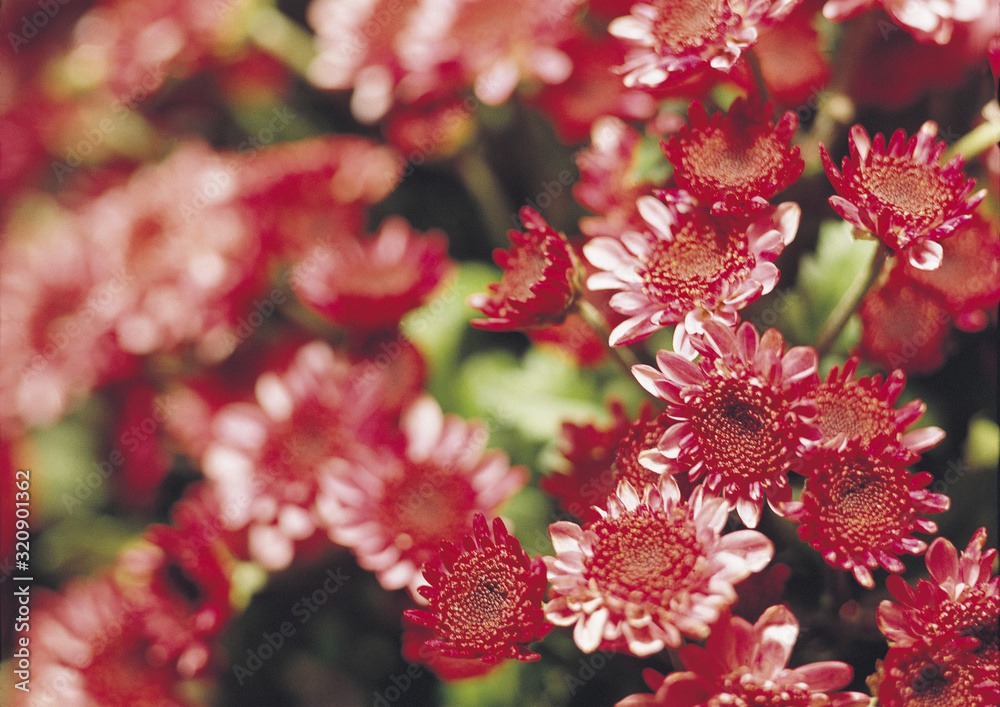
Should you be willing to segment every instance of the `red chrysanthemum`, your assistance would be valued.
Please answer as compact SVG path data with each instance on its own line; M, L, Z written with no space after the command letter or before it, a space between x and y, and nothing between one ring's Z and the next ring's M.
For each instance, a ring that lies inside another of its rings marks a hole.
M591 507L601 506L616 487L613 467L618 451L618 446L633 423L620 400L613 399L608 402L610 418L607 424L600 426L590 423L580 425L570 422L562 423L558 449L568 463L568 467L564 473L557 472L551 473L541 479L539 484L541 489L558 500L561 508L576 517L586 521L596 520L600 515ZM646 404L639 409L638 420L648 420L652 414L652 405Z
M798 116L792 111L786 111L776 126L770 120L773 105L737 98L725 115L718 113L709 118L700 101L692 102L688 114L690 124L662 143L663 152L674 167L673 176L682 193L672 193L672 199L681 200L691 199L717 213L744 215L766 207L770 198L790 185L802 174L804 167L799 148L791 146L791 139L798 126Z
M823 434L823 443L829 446L838 446L843 439L859 440L862 445L869 445L878 437L886 437L917 455L938 444L944 437L944 431L936 426L922 428L906 433L906 429L920 417L926 409L926 404L916 398L897 410L892 406L905 387L906 375L899 369L894 370L883 382L881 375L854 377L859 363L859 357L852 357L840 368L833 366L824 382L817 382L811 393L815 400L817 412L814 422Z
M664 677L649 669L643 675L655 693L633 695L617 703L615 707L698 707L722 705L772 707L868 707L869 697L859 692L825 693L845 687L853 678L853 670L848 664L838 661L827 661L787 668L799 630L799 622L785 605L775 605L766 610L754 624L735 616L724 617L714 628L703 647L693 644L682 646L678 656L689 670L674 672Z
M575 625L573 638L580 649L589 653L601 647L624 650L643 657L681 644L682 636L704 639L722 611L737 600L733 585L765 567L773 557L774 546L763 534L749 529L721 535L728 515L725 500L709 495L700 485L686 503L681 503L678 486L667 476L658 487L646 486L641 495L625 480L607 502L607 510L600 510L601 519L583 528L566 520L551 524L549 530L556 556L544 558L551 587L545 610L548 620L559 626Z
M429 602L426 610L412 609L404 612L406 618L435 632L435 637L424 642L431 650L450 657L479 659L487 663L496 663L504 659L537 660L540 656L527 648L529 644L542 638L551 628L544 615L542 606L547 585L545 565L541 558L529 559L516 538L509 535L501 518L494 519L492 535L482 513L473 517L473 536L464 536L460 546L447 541L442 544L439 561L425 564L422 574L428 585L418 586L418 593Z
M897 270L892 272L886 284L866 295L858 309L862 327L862 333L858 348L861 355L889 370L898 368L908 373L926 373L937 369L944 364L949 336L951 318L937 295L914 284Z
M528 477L525 468L511 465L503 452L485 449L488 435L485 425L443 413L438 403L425 395L404 411L400 425L406 440L405 453L383 448L361 449L327 466L320 478L321 492L316 506L332 540L352 549L363 568L376 573L381 584L389 591L407 587L419 601L416 589L420 581L420 567L437 556L441 541L458 542L476 514L496 515L496 510L525 484Z
M879 707L952 707L958 705L965 707L994 707L1000 699L1000 686L997 663L985 660L975 652L976 641L970 637L937 644L922 643L890 648L883 661L879 661L877 673L867 679Z
M612 419L607 427L600 429L591 424L579 426L571 423L563 424L561 452L570 464L569 473L552 473L541 480L541 488L559 499L562 507L576 517L589 522L600 517L594 507L603 507L606 499L623 479L639 490L650 484L660 484L660 475L640 464L640 454L654 447L666 428L673 422L665 413L656 414L650 401L644 401L635 419L630 421L620 401L612 400L609 404ZM685 497L694 489L686 479L675 479Z
M675 323L674 350L694 356L690 335L701 333L707 321L717 321L729 326L736 326L739 310L774 288L781 274L773 262L795 235L801 212L796 203L788 202L757 214L742 227L734 229L731 224L724 224L704 210L669 206L649 195L637 199L638 209L646 224L644 232L627 231L619 238L594 238L583 247L589 262L602 271L588 277L587 286L593 290L622 290L611 298L610 305L616 311L629 317L612 331L609 343L614 347L639 341L660 329Z
M613 20L608 29L611 34L625 40L634 47L627 56L624 65L617 69L624 74L625 85L657 86L685 78L694 70L709 67L724 71L730 70L742 53L755 42L760 27L780 21L798 5L798 0L749 0L738 2L726 0L651 0L632 5L630 15Z
M977 210L970 221L959 227L954 234L941 242L944 253L940 267L932 271L918 269L906 262L899 263L898 267L907 279L939 297L958 328L968 331L977 331L985 327L990 319L987 310L995 309L1000 299L1000 229L996 223L980 215Z
M908 646L923 640L938 645L952 639L971 636L979 640L979 645L973 649L980 657L994 664L998 661L998 603L1000 599L1000 577L991 576L992 566L997 554L997 549L983 550L986 540L986 529L980 527L960 556L954 545L943 537L936 538L928 547L925 557L931 580L920 579L913 589L898 575L887 578L887 588L898 603L883 599L878 608L878 626L892 646Z
M320 245L307 252L290 284L300 299L336 324L349 328L356 332L367 332L394 329L405 313L421 305L453 268L447 254L447 240L443 232L434 229L420 237L403 217L389 217L380 225L377 235L364 241L346 238L332 246Z
M875 587L871 571L880 566L891 572L903 572L905 568L897 553L921 554L927 547L927 543L914 537L913 532L935 533L937 524L924 518L918 514L942 512L950 507L950 498L925 490L934 478L929 472L910 473L905 466L912 455L883 438L865 445L859 440L844 441L839 448L818 448L810 455L807 481L800 500L786 504L782 510L785 517L799 524L798 536L821 553L825 561L832 566L851 571L858 582L869 589Z
M523 207L519 213L525 229L523 233L513 229L508 233L513 245L509 252L499 248L493 253L496 264L504 270L501 282L489 285L489 293L472 294L467 300L469 306L480 310L487 319L473 319L470 323L475 327L492 330L521 330L542 327L563 321L581 294L581 273L580 264L572 247L564 236L551 228L538 213L529 207Z
M901 128L893 134L887 147L884 135L877 134L873 141L861 125L852 126L849 137L849 156L844 156L839 172L822 143L820 149L824 168L837 194L828 200L836 212L857 228L872 233L894 251L906 252L911 264L918 268L932 270L940 265L943 249L938 241L950 235L971 216L972 212L986 194L985 189L969 196L975 185L975 179L966 179L963 170L964 158L958 154L942 167L939 160L947 145L944 140L935 143L938 127L933 121L927 121L909 141Z
M816 351L808 347L795 347L785 352L783 338L776 329L768 329L761 338L751 323L744 323L735 334L728 328L711 321L705 325L704 340L694 339L704 357L696 364L675 353L660 351L657 357L659 370L647 365L633 366L633 374L645 389L668 403L666 414L675 422L660 437L657 447L640 455L643 464L656 472L671 475L686 473L693 482L703 478L708 489L723 496L748 527L757 526L765 497L774 508L791 499L791 489L786 475L799 445L818 438L819 433L810 421L815 409L811 399L800 394L801 383L815 374Z

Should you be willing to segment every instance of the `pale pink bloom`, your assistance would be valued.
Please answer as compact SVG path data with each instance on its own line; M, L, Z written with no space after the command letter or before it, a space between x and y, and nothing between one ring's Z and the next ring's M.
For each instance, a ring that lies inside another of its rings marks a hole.
M628 317L611 332L610 346L624 345L640 341L659 329L674 324L674 349L691 357L695 354L689 338L704 331L705 322L714 321L734 327L739 320L738 311L775 287L780 275L773 261L794 238L801 212L797 204L790 202L760 212L738 224L723 222L705 210L665 204L653 196L641 196L636 203L645 224L645 231L627 231L619 238L601 237L593 239L584 246L584 255L600 272L590 276L586 285L592 290L621 290L609 300L613 310Z
M951 38L955 22L970 22L983 16L988 6L986 0L828 0L823 8L823 16L832 22L841 22L852 18L874 7L881 7L891 16L895 23L904 29L919 41L947 44Z
M523 467L510 465L507 455L499 450L486 450L488 431L482 423L464 420L453 414L445 415L436 401L425 395L405 410L400 424L405 438L405 452L386 448L359 449L325 468L319 480L321 488L317 504L324 525L333 541L352 549L361 567L375 573L384 588L394 590L408 587L415 600L424 602L415 590L422 583L420 568L438 556L442 540L459 544L477 513L496 517L498 508L524 486L529 476Z
M775 510L791 499L791 489L786 475L799 445L817 441L821 435L812 422L816 407L811 398L803 394L802 385L814 376L817 360L814 348L802 346L784 350L784 339L776 329L768 329L761 337L751 323L744 323L736 332L716 322L707 322L704 337L693 339L703 357L695 364L675 352L660 351L657 356L658 369L647 365L634 365L633 374L645 389L667 403L666 415L677 422L665 430L656 447L640 454L640 463L655 472L669 475L687 474L692 481L703 479L708 489L723 496L748 527L757 526L765 498Z
M726 502L697 487L686 504L681 502L677 484L667 476L659 487L648 486L640 493L627 481L621 481L604 509L597 509L601 518L583 528L569 521L558 521L548 527L556 556L544 558L548 571L551 599L545 606L546 617L557 626L574 626L574 643L587 654L601 647L626 650L639 657L680 646L683 637L702 639L708 636L710 626L738 598L732 586L765 567L775 554L772 542L754 529L722 534L728 515Z
M677 80L698 69L709 68L726 71L732 68L743 52L756 42L760 28L773 24L785 18L798 5L798 0L654 0L633 5L629 15L615 19L609 26L609 33L624 40L634 47L627 55L625 64L617 70L623 73L625 86L643 85L653 87Z
M542 2L492 2L488 0L421 0L314 0L308 10L307 19L315 31L318 52L309 69L309 77L317 87L338 90L354 88L350 106L355 117L366 124L379 121L397 104L414 104L424 97L460 92L470 86L478 99L489 106L504 103L524 78L555 85L566 80L572 72L572 61L557 45L578 31L573 19L583 0L546 0Z

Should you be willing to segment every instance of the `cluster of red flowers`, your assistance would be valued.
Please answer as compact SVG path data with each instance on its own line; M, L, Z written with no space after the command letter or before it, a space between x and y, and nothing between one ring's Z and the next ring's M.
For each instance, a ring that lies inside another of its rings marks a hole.
M651 692L624 697L619 705L867 707L851 664L828 659L789 668L801 626L816 619L782 589L791 569L777 560L799 551L837 587L832 614L865 613L849 593L872 589L896 599L870 602L868 630L880 629L889 646L866 683L880 705L994 704L999 700L997 622L1000 585L982 527L960 554L929 518L953 505L929 472L911 468L946 436L935 424L912 429L929 406L905 392L907 378L945 365L951 325L971 333L995 323L1000 293L1000 228L963 155L939 138L936 122L873 137L851 114L852 74L839 77L822 107L809 92L831 78L815 23L822 16L843 45L874 28L831 24L877 14L913 43L975 46L986 5L978 0L742 0L552 0L501 4L484 0L311 0L300 8L312 35L267 3L101 0L51 15L22 3L0 24L22 60L0 86L0 188L5 192L0 282L0 460L5 505L16 465L35 460L40 431L64 423L113 430L113 508L149 524L103 572L36 593L31 628L33 696L62 705L185 705L211 694L226 656L224 632L240 615L240 577L281 577L340 552L392 593L403 658L427 665L445 682L483 676L505 662L555 659L536 645L556 627L569 627L577 649L671 659L672 673L644 672ZM577 142L575 200L588 211L567 236L526 205L507 247L493 249L499 280L464 300L476 329L527 332L531 344L556 346L582 369L617 360L599 373L632 390L637 407L609 397L607 422L566 421L559 442L562 467L537 475L513 451L490 448L491 429L429 391L458 361L420 346L421 313L456 294L462 268L445 233L390 201L425 158L456 166L467 178L487 124L520 121L501 108L517 101L542 111L560 139ZM755 318L780 281L799 286L791 258L809 250L820 220L844 219L856 238L877 241L867 281L843 273L842 299L812 339L794 318ZM530 556L515 536L507 504L534 479L563 517L547 524L552 554ZM378 126L386 139L327 133L296 114L293 91L347 92L331 125ZM907 584L905 555L924 555L930 578ZM855 309L862 326L848 349L834 344ZM116 107L92 132L80 128L107 104ZM228 148L232 132L253 124L255 136ZM845 128L847 156L833 162L838 128ZM829 206L807 202L829 180ZM82 484L67 516L94 490ZM14 553L6 517L1 552ZM60 135L85 135L59 153Z

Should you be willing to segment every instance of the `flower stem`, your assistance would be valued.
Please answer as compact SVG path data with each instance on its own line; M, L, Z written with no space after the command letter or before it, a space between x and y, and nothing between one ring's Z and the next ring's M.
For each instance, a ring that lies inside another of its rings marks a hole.
M458 154L454 159L454 166L468 193L472 196L480 210L487 229L487 234L493 247L509 247L508 230L515 225L515 212L505 195L505 190L499 179L479 148L475 146L469 146Z
M951 145L945 154L946 161L958 154L962 154L967 161L974 158L993 145L1000 142L1000 121L988 120L975 128Z
M262 49L281 61L300 76L305 77L309 66L314 56L314 44L312 36L274 6L264 5L253 11L248 20L248 33L251 40Z
M747 49L744 54L753 77L762 103L769 101L770 95L763 74L759 58L753 49Z
M889 249L884 243L879 243L867 271L859 272L827 318L817 335L814 345L820 358L829 352L847 322L859 305L864 296L879 277L889 255Z

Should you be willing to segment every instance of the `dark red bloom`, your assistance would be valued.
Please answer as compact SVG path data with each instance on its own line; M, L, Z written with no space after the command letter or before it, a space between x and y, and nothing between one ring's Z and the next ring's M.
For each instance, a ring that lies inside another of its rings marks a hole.
M937 296L894 272L884 286L867 294L858 310L863 328L858 350L863 357L880 365L889 370L898 368L908 373L926 373L937 369L944 364L950 329L950 315Z
M714 628L703 647L691 643L680 648L679 656L688 670L674 672L664 678L650 669L643 676L656 694L635 694L621 701L615 707L695 707L731 705L741 707L753 705L781 707L868 707L868 696L857 692L825 693L846 686L852 679L853 671L848 664L838 661L816 662L794 668L787 668L799 631L799 622L787 606L775 605L767 609L753 625L738 616L725 615Z
M679 187L698 203L710 207L712 212L742 215L764 208L773 196L793 183L803 173L804 165L799 148L791 146L791 139L798 126L798 116L792 111L786 111L776 125L770 121L773 105L737 98L726 114L716 113L710 119L700 101L692 102L688 115L690 123L662 144L664 154L674 166L673 176Z
M510 230L509 235L513 245L510 251L494 250L494 260L504 271L501 282L489 286L489 294L482 293L471 295L468 299L469 306L480 310L488 318L471 320L471 324L478 328L494 330L526 330L562 322L582 292L581 269L577 256L565 236L555 231L531 207L523 207L519 213L526 231Z
M887 144L881 132L872 140L861 124L852 127L849 138L849 156L844 156L839 172L822 143L820 149L825 170L838 195L828 198L834 210L858 229L872 233L894 251L907 252L911 265L931 271L939 266L943 251L938 241L948 236L971 217L972 212L986 194L985 189L971 195L976 180L966 178L962 169L965 159L958 154L942 167L939 161L948 144L943 140L935 142L938 126L929 120L908 141L903 130L897 130Z
M869 589L875 586L871 571L880 566L891 572L902 572L905 568L896 553L921 554L927 547L927 543L914 537L913 532L935 533L938 526L920 514L942 512L949 508L950 500L947 496L925 490L934 477L926 472L912 474L905 468L910 456L882 438L866 445L858 439L846 441L838 448L818 448L810 455L807 481L800 500L785 504L781 510L785 517L799 524L798 533L800 538L822 554L825 561L832 566L851 571L858 582Z
M921 270L904 261L897 266L909 280L939 297L958 328L968 331L977 331L986 326L989 319L987 310L995 309L1000 298L1000 229L995 222L974 211L972 219L958 228L953 235L941 242L944 253L941 266L933 271Z
M878 609L878 626L893 646L909 646L923 641L941 645L953 639L971 636L979 640L979 645L972 650L995 665L998 659L998 602L1000 598L1000 577L991 576L993 563L997 555L997 549L983 550L986 540L986 529L980 527L960 556L954 545L943 537L935 538L924 556L931 579L920 579L913 588L900 577L892 576L887 579L887 587L897 603L887 600L881 602Z
M931 644L924 642L918 644L890 648L884 660L879 662L877 674L868 677L868 683L877 699L879 707L932 707L960 705L964 707L994 707L1000 699L1000 683L997 679L998 667L996 661L987 661L974 651L978 641L970 637L946 642Z
M527 648L529 644L542 638L552 628L541 611L547 584L545 566L541 558L529 559L517 539L509 535L501 518L494 519L491 532L482 513L473 517L473 535L464 537L461 546L446 541L442 543L439 560L425 564L422 575L429 584L418 587L419 594L428 601L427 610L413 609L404 612L408 619L435 632L436 636L425 641L428 647L444 656L479 659L489 664L512 658L524 661L536 661L540 656Z
M346 238L329 246L320 244L307 252L293 271L291 285L299 298L333 322L357 332L386 331L396 328L405 313L421 305L453 268L447 254L447 240L442 231L433 230L421 236L401 216L387 218L379 227L378 234L369 239Z
M870 445L876 438L884 436L917 455L940 442L945 432L937 427L926 427L906 433L906 429L920 417L927 408L921 400L912 400L898 410L892 407L905 387L906 375L899 369L895 370L883 381L881 375L854 377L860 360L852 356L840 370L835 366L830 370L825 381L817 384L812 390L817 409L815 422L824 436L823 443L835 447L844 439L857 439L864 445Z

